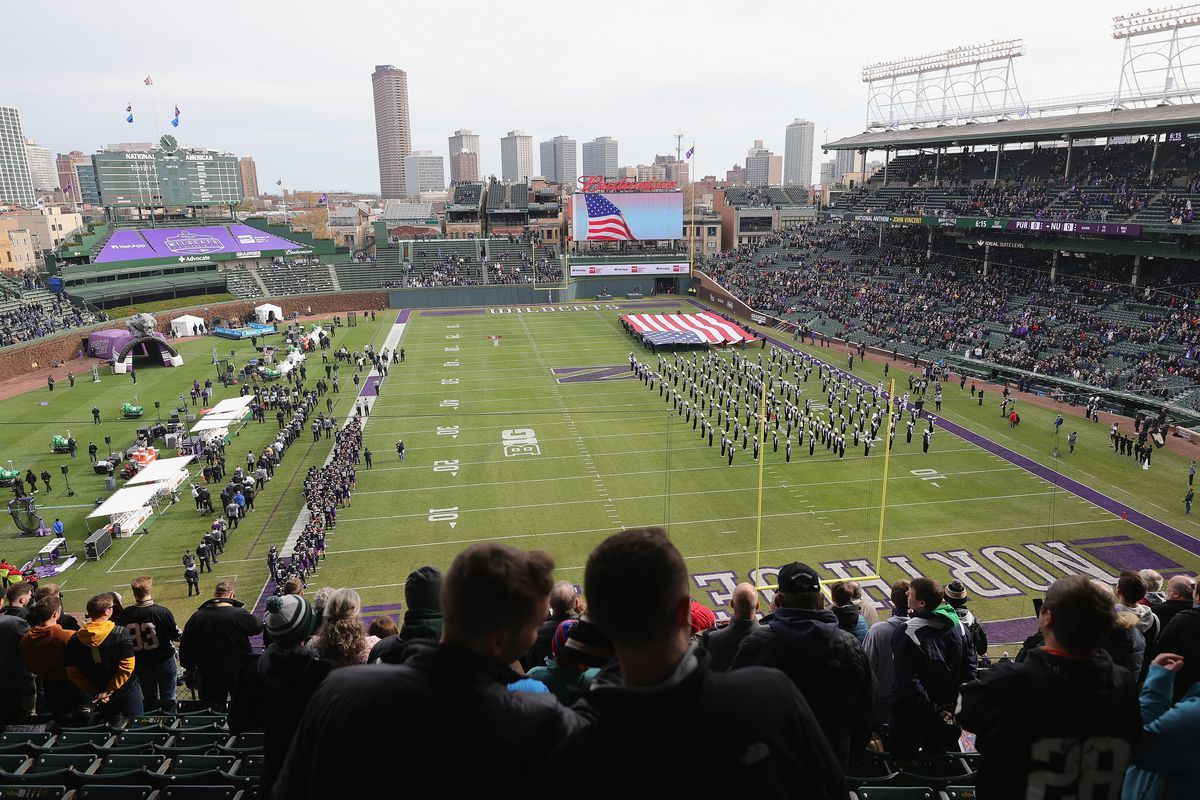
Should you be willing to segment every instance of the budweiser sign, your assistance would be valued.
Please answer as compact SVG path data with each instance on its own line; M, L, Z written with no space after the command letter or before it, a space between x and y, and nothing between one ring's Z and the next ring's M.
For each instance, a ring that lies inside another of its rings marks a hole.
M608 181L603 175L582 176L578 180L582 187L581 192L633 192L666 191L678 189L678 181L633 181L623 178L613 181Z

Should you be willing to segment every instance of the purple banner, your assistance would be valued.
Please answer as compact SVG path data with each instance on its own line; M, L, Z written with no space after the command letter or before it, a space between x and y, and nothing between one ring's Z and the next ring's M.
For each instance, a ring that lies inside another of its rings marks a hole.
M1141 235L1142 226L1138 224L1072 221L1068 220L1041 220L1009 219L1005 229L1030 232L1043 232L1089 234L1101 234L1136 237Z
M95 263L102 263L159 258L176 258L182 261L204 260L214 256L251 258L271 254L297 254L311 252L307 247L246 225L236 225L182 228L123 230L115 232L95 259Z

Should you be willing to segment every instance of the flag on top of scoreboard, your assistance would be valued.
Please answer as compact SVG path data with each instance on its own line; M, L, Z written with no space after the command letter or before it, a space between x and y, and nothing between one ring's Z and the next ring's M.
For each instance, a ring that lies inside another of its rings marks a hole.
M587 239L605 241L632 241L636 239L626 222L620 209L601 194L589 193L585 195L588 220Z
M628 314L621 318L651 344L722 344L756 340L754 336L735 324L711 312L692 314Z

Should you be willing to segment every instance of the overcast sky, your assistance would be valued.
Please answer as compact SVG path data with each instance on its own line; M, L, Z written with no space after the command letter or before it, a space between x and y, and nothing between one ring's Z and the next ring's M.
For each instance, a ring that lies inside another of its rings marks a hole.
M1063 0L929 6L887 2L836 3L609 0L605 3L463 0L447 3L214 0L204 3L121 3L111 7L67 0L50 11L37 3L3 4L7 69L0 87L0 104L18 107L26 136L61 153L75 148L90 153L110 142L154 140L167 131L175 104L184 112L176 136L184 146L209 147L255 158L263 192L281 178L288 189L379 191L370 75L375 64L391 64L408 71L414 147L448 157L447 136L460 127L482 136L481 172L499 174L499 138L514 127L534 136L535 170L538 142L565 133L581 143L604 134L618 138L621 165L649 164L656 153L673 153L678 132L696 145L696 175L723 174L757 138L782 155L785 126L798 116L816 122L817 143L862 132L867 90L860 77L865 64L996 39L1023 38L1028 48L1015 69L1024 100L1116 91L1123 43L1110 37L1112 15L1137 10L1133 2ZM124 108L133 102L136 123L126 124ZM823 156L814 152L814 183Z

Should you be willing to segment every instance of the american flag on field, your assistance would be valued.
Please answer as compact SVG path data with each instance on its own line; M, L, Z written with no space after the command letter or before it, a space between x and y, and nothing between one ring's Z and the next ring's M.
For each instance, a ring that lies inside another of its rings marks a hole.
M756 340L753 336L740 327L710 312L693 314L629 314L623 316L624 321L652 344L720 344Z
M632 241L636 239L626 223L622 213L618 207L601 194L587 193L585 197L588 219L587 240Z

